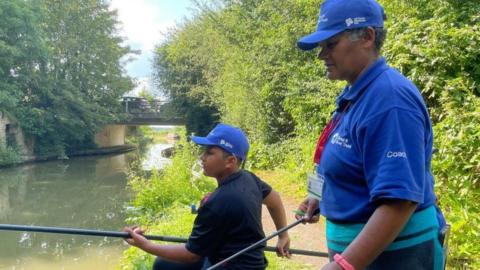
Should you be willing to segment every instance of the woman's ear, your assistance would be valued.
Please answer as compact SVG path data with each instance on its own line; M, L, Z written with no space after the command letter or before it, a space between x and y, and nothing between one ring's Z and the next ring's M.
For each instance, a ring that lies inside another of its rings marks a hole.
M366 46L375 48L375 31L372 27L368 27L364 33L363 39L364 43Z

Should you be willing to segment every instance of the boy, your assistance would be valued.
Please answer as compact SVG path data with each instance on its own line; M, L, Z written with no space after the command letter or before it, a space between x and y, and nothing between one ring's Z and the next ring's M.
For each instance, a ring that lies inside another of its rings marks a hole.
M286 218L283 205L278 193L252 173L241 169L241 164L245 161L249 146L246 136L239 128L224 124L219 124L205 137L192 136L192 142L206 147L201 157L203 172L206 176L215 177L219 186L203 202L198 212L191 234L186 245L164 245L154 244L142 236L143 231L137 228L125 228L125 232L130 232L131 238L126 240L129 244L138 247L147 252L158 256L153 268L154 270L165 269L171 270L204 269L232 255L265 237L262 227L261 216L262 203L266 205L278 230L286 226ZM266 268L267 262L263 252L265 244L242 254L223 265L220 269L247 269L258 270ZM286 232L278 236L277 253L280 256L288 256L289 237Z

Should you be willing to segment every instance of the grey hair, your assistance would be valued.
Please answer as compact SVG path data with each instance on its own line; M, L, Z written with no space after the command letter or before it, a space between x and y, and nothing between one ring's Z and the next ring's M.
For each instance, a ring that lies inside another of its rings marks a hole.
M386 38L387 32L386 28L374 27L375 35L375 51L380 52ZM369 27L362 27L364 28L359 28L351 29L344 31L349 34L348 35L351 41L357 41L364 37L368 28Z

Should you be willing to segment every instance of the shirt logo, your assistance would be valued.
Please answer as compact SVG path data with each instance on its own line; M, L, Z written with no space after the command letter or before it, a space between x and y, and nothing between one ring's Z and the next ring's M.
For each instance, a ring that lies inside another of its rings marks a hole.
M366 22L366 18L364 17L357 17L353 18L347 18L345 21L347 27L351 26L352 24L356 24L354 25L364 22Z
M227 142L223 139L221 139L220 144L226 146L224 147L233 148L233 145L231 143Z
M396 152L391 151L387 152L387 158L407 158L406 152Z
M349 140L346 138L341 137L338 133L336 133L332 136L331 143L337 145L338 145L345 148L351 149L352 145L350 143L349 145Z

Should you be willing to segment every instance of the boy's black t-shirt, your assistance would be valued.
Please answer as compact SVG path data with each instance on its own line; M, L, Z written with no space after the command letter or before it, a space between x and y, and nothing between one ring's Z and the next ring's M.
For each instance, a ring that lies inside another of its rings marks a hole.
M230 256L265 237L262 227L261 213L263 200L273 189L251 172L242 170L227 177L208 198L199 209L191 234L186 245L187 249L191 252L206 257L214 264ZM267 265L263 252L265 243L233 259L224 265L222 269L265 269Z

